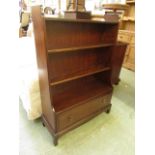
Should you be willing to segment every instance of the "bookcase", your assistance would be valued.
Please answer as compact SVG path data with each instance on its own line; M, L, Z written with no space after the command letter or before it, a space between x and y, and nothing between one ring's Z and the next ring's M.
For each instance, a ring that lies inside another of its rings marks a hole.
M49 131L53 136L54 145L56 145L59 137L70 130L75 128L89 120L104 111L109 113L111 108L111 100L113 88L112 85L117 82L125 51L126 45L123 45L116 42L118 30L118 22L107 22L100 20L90 19L92 20L80 19L76 20L72 19L66 19L62 17L47 17L42 14L39 6L34 6L32 9L32 16L34 31L35 42L39 76L39 80L41 96L42 108L43 113L42 116L43 125L46 126Z

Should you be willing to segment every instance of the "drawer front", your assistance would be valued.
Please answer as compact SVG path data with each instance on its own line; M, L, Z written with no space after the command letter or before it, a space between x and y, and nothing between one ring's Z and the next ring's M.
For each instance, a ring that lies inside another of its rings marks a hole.
M111 98L111 94L108 94L108 95L101 97L98 98L91 101L85 103L78 106L73 107L73 108L62 113L57 115L58 119L56 120L58 120L57 125L58 123L58 131L60 131L79 121L90 115L91 115L96 112L99 111L107 105L110 104Z
M135 59L129 58L128 60L130 63L131 64L135 64Z
M118 34L118 41L127 42L125 43L130 43L131 38L130 34L126 33L122 33L122 32Z
M129 43L134 44L135 44L135 38L134 33L131 38L131 42Z

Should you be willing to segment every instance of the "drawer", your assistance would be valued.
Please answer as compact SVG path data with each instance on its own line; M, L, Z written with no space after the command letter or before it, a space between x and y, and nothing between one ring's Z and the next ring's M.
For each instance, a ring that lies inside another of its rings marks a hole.
M135 44L135 38L134 33L131 38L131 42L129 43L134 44Z
M131 38L130 34L121 32L121 33L118 34L118 41L127 42L125 43L130 43Z
M57 118L58 131L60 131L80 121L82 122L82 120L91 115L93 115L93 113L95 113L99 111L105 107L107 105L111 103L111 98L112 94L111 93L105 96L100 97L93 100L80 105L76 106L71 109L64 112L61 112L63 113L57 115L58 119Z
M131 58L128 58L128 62L131 64L135 64L135 59Z

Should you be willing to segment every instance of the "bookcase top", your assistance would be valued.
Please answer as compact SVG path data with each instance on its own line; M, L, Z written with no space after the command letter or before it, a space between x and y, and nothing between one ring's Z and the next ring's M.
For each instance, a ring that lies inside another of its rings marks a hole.
M68 22L83 23L94 23L109 24L117 24L120 22L116 21L118 22L114 21L107 21L103 18L98 18L84 19L78 19L64 18L63 16L59 16L53 15L55 16L51 15L44 15L45 21L59 21Z

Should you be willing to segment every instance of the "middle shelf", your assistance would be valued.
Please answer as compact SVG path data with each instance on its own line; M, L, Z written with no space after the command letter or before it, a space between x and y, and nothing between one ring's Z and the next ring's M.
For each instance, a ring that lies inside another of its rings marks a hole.
M103 48L97 48L86 49L74 52L57 54L57 53L50 55L49 56L48 63L48 67L50 71L49 75L50 79L49 78L50 84L50 86L54 86L60 84L70 81L78 79L84 77L102 72L107 71L111 69L110 63L111 59L111 53L113 48L111 47L105 47Z
M82 74L82 73L76 76L75 76L61 80L55 82L51 82L50 85L53 86L64 83L70 81L78 79L84 77L98 73L110 70L110 67L107 67L103 68L89 70L87 73Z
M49 49L48 52L49 54L56 53L69 52L81 50L86 50L96 48L108 47L113 46L115 45L113 44L108 43L110 44L105 44L101 43L103 44L90 45L84 46L73 47L67 48L53 49Z

